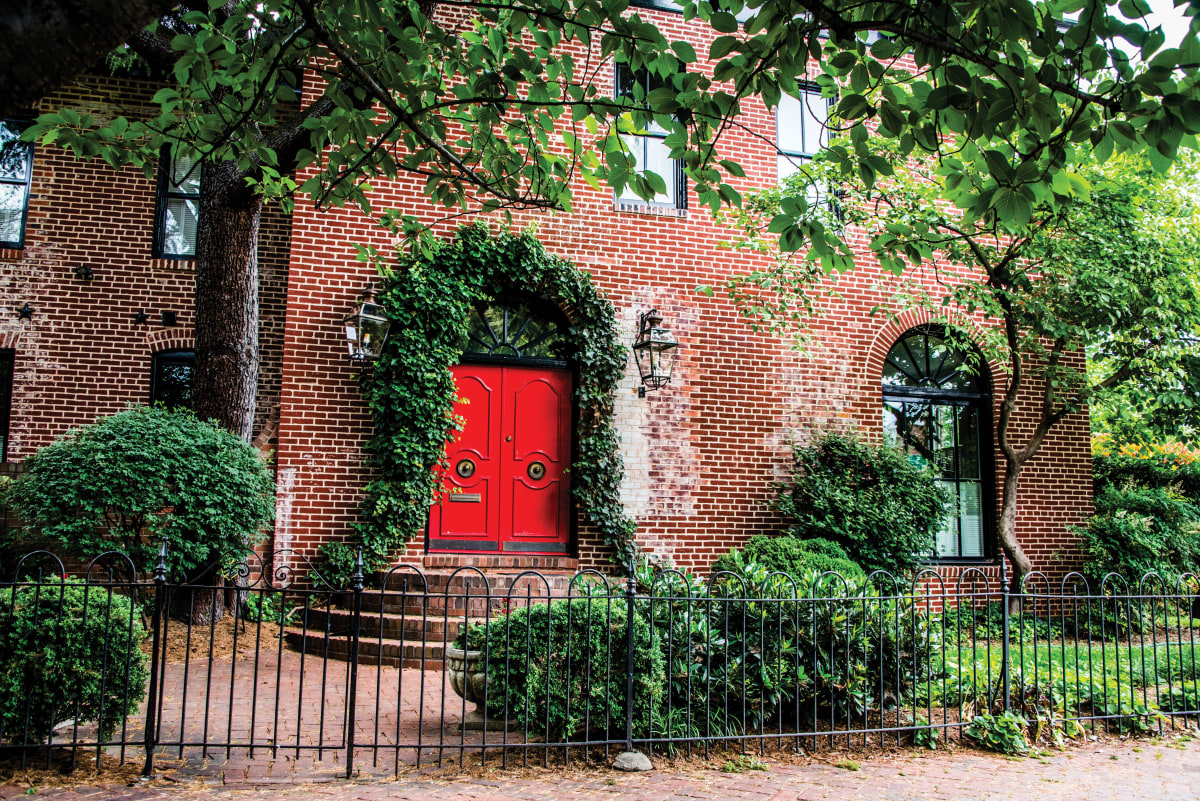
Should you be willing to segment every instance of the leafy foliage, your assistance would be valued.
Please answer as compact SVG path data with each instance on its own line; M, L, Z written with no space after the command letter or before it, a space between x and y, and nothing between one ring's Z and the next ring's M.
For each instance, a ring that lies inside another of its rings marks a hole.
M487 707L490 718L517 721L525 731L561 740L577 739L595 731L624 733L627 672L628 616L624 600L612 597L584 597L519 607L482 625L472 626L465 639L469 649L482 651L487 678ZM646 620L636 612L633 618L634 680L633 710L636 736L648 736L637 721L647 721L663 701L664 671L661 653L651 646L651 630Z
M733 735L783 721L796 721L822 709L833 709L841 719L864 716L903 702L932 677L931 649L938 643L937 635L910 597L891 595L862 579L848 580L809 572L795 579L734 555L728 562L729 571L715 575L712 585L670 570L652 584L652 619L656 638L668 661L670 711L686 710L694 731ZM677 736L687 730L664 727Z
M66 720L97 723L101 740L110 737L127 716L136 712L145 695L148 678L148 658L139 647L146 635L129 599L100 586L85 586L81 581L56 579L0 589L0 730L7 742L42 742L50 736L55 725Z
M114 549L124 550L139 570L151 571L156 564L161 540L167 539L172 570L187 577L229 552L240 552L256 541L273 516L273 479L264 461L249 444L183 410L144 407L130 409L76 430L26 460L27 471L14 482L8 495L14 508L35 534L57 540L71 553L89 557Z
M842 546L866 571L883 570L896 574L913 573L933 550L934 534L949 501L947 491L938 484L930 472L909 460L901 451L891 448L867 445L848 435L827 432L811 445L793 445L793 476L791 482L779 485L772 507L792 521L786 533L800 540L825 539Z
M1084 572L1098 579L1112 572L1121 575L1136 591L1137 583L1147 573L1155 573L1171 584L1182 574L1200 572L1200 508L1173 487L1144 487L1130 482L1117 486L1108 485L1098 491L1095 499L1096 513L1085 528L1075 528L1085 556Z
M741 550L741 562L753 562L769 571L785 573L796 579L812 573L836 573L844 578L857 579L865 578L866 572L848 556L844 548L836 543L822 538L802 539L786 535L780 536L759 535L751 538ZM715 560L712 566L713 573L738 569L738 562L732 552Z
M369 484L362 509L365 519L358 527L369 568L384 566L395 550L424 528L438 486L435 471L458 424L450 413L457 393L449 367L460 359L471 301L517 296L548 299L570 314L569 353L578 367L576 454L571 466L572 493L580 507L624 562L633 551L635 525L620 506L619 489L623 468L612 418L614 387L622 376L627 354L618 337L613 307L592 283L588 274L546 251L532 233L491 235L482 224L461 228L453 239L435 242L393 267L381 266L386 282L380 301L392 318L406 322L393 328L381 359L362 382L375 422L375 432L368 445L369 464L379 470L380 477ZM347 545L324 547L329 573L335 579L353 562Z
M1008 711L995 715L987 713L975 716L965 731L966 736L992 750L1007 754L1026 754L1029 750L1029 744L1026 733L1029 724L1024 718L1017 714Z

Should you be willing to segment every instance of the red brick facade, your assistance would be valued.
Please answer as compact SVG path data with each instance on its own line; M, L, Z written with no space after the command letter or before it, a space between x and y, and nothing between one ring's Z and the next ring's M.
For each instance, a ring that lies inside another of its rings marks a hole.
M515 227L534 225L547 248L588 271L616 306L625 345L633 342L638 312L656 306L683 347L672 384L639 400L633 360L615 401L626 471L622 500L638 523L638 541L680 566L700 569L753 534L777 531L781 522L764 506L787 463L787 442L826 428L851 429L877 441L881 430L881 370L885 353L905 330L927 320L910 314L892 322L869 311L889 297L884 276L866 263L839 282L839 298L825 302L809 356L798 355L779 339L752 331L729 301L695 291L756 267L755 257L719 247L732 233L694 200L685 215L619 210L610 191L596 191L578 181L572 215L518 214ZM150 259L155 184L134 171L82 164L55 148L37 148L25 250L0 253L6 276L0 292L0 343L16 348L11 457L19 460L69 428L147 399L151 352L189 345L192 320L190 264ZM373 274L355 258L355 244L392 248L388 235L354 209L319 210L300 202L289 219L274 211L264 219L262 248L263 358L257 430L278 403L276 548L292 547L312 556L322 542L349 537L368 475L361 462L371 422L344 345L340 319ZM1059 572L1073 563L1070 526L1091 514L1091 487L1087 416L1076 415L1057 427L1023 475L1018 531L1037 567ZM741 192L776 181L776 153L752 131L773 138L774 119L761 104L750 103L742 129L728 131L723 146L747 169ZM373 207L439 219L419 192L424 179L378 182ZM605 565L608 554L593 532L581 523L573 550L584 567ZM646 12L660 18L669 39L688 38L704 53L708 45L672 13ZM1027 404L1012 425L1017 438L1033 426ZM19 324L15 309L27 301L36 309L32 323ZM83 283L72 272L81 262L94 266L94 281ZM178 326L168 329L156 324L162 310L178 312ZM998 398L1006 377L993 369L992 384ZM144 308L151 322L136 327L132 314ZM418 534L409 553L423 553L423 538Z

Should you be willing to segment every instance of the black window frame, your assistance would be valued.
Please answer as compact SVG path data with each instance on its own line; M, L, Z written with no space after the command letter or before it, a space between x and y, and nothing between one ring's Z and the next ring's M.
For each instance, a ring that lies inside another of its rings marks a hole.
M957 555L939 556L936 541L933 554L926 558L932 564L953 564L973 565L993 562L998 554L995 533L996 481L995 476L995 445L992 425L993 393L982 355L976 350L963 354L961 349L959 359L965 364L973 363L978 366L977 372L971 375L975 385L967 389L948 389L940 387L891 385L882 383L882 405L895 404L931 406L950 406L975 410L977 416L978 438L977 449L979 484L981 489L980 506L981 556L963 556L963 530L961 513L956 514L958 533ZM915 334L938 337L949 344L945 327L938 325L922 325L907 330L893 342L885 358L885 368L893 352ZM954 449L955 485L963 483L959 475L961 462L958 423L962 415L955 413Z
M169 201L173 199L192 200L199 204L202 189L198 186L197 191L193 193L178 191L178 187L172 189L172 181L175 159L170 146L164 146L160 153L157 175L157 186L155 220L153 235L152 258L177 260L183 261L196 259L196 241L192 246L192 253L188 254L183 253L179 254L166 252L166 219ZM200 163L195 161L193 169L199 171Z
M172 349L152 353L149 402L152 406L160 403L170 409L182 407L192 409L190 393L192 386L189 382L189 397L187 403L169 404L165 399L158 397L162 389L160 384L162 369L170 365L187 365L192 371L191 376L194 380L195 358L195 351L191 349Z
M638 205L683 211L687 209L687 184L682 159L671 159L673 166L674 197L669 201L647 200L636 195L620 196L613 191L616 203ZM614 84L613 97L618 98L628 95L628 91L622 91L622 87L627 83L642 82L645 95L662 85L648 69L631 70L627 64L615 63L613 76ZM664 139L669 135L665 132L647 131L646 133L630 134L622 134L622 136L634 136L640 139ZM644 166L640 166L639 171L644 171ZM626 80L622 75L631 76Z
M0 434L2 438L0 442L0 461L8 462L8 449L10 442L10 433L13 381L15 370L15 349L0 349L0 364L7 363L7 372L0 368Z
M16 146L21 147L25 150L27 163L24 180L14 180L0 177L0 184L8 186L18 186L23 187L24 199L22 207L19 234L17 240L0 240L0 248L19 250L24 248L26 239L35 153L33 142L21 142L17 139ZM13 117L0 120L3 124L17 128L18 136L32 124L30 120L20 117Z

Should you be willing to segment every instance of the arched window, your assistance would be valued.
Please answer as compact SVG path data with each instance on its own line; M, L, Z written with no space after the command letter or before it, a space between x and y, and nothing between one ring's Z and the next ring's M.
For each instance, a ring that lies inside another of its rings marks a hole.
M510 300L487 304L480 303L473 307L470 313L466 340L462 344L463 353L469 360L482 361L519 359L523 361L553 363L566 363L568 347L564 323L556 319L555 311L538 304L517 300Z
M939 326L924 326L907 331L889 351L882 373L884 442L903 449L913 459L932 466L942 483L951 491L953 506L937 535L933 558L969 560L991 556L990 524L994 492L991 429L991 392L979 358L954 349Z

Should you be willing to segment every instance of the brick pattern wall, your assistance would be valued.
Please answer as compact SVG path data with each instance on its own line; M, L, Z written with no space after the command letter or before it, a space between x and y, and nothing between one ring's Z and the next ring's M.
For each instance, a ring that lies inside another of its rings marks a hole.
M637 375L632 359L617 394L616 415L626 467L621 499L637 520L639 542L677 565L702 570L718 555L755 534L777 531L781 522L765 506L773 482L785 474L788 442L830 427L857 431L870 440L880 439L882 356L905 330L923 319L871 317L870 310L890 296L886 278L867 263L838 283L839 298L829 301L812 327L816 338L810 356L801 356L775 337L752 332L726 298L698 295L696 286L718 284L733 274L760 266L753 256L719 247L731 234L692 198L688 212L673 216L616 204L610 191L596 191L577 183L573 215L517 213L515 228L533 224L547 247L588 272L615 304L625 345L635 338L637 313L656 306L682 345L673 383L641 400L636 397ZM311 556L322 541L348 537L368 475L360 463L371 422L342 343L338 321L373 274L354 259L353 243L372 244L385 253L395 243L353 210L297 208L293 222L279 445L280 507L277 538ZM1071 563L1068 525L1082 522L1092 510L1087 418L1079 414L1055 430L1024 475L1019 530L1037 565L1060 572ZM746 169L747 179L733 183L742 191L776 181L776 156L750 132L734 129L722 141ZM420 180L375 181L374 207L418 215L444 234L454 230L422 198ZM606 566L610 553L580 517L576 547L582 566ZM679 15L639 9L659 20L669 39L686 38L706 53L708 41L687 28ZM774 118L751 100L744 121L751 130L773 135ZM1014 421L1015 431L1027 431L1033 423L1025 410ZM423 537L418 534L405 558L423 554ZM998 392L1005 378L997 369L991 378Z
M25 248L0 251L0 346L15 348L9 460L21 460L71 429L149 400L152 354L161 350L192 348L194 318L194 262L151 258L156 186L137 169L114 170L100 162L82 162L57 147L35 147ZM260 428L278 402L282 373L282 336L287 279L290 227L288 216L273 207L263 214L260 254L262 314L262 365L255 430ZM103 116L114 97L129 107L150 96L156 87L144 82L86 75L69 93L53 96L41 104L47 109L67 104ZM31 322L18 322L16 310L26 302L35 309ZM75 268L90 265L94 277L89 283L77 277ZM162 326L162 312L175 312L176 326ZM137 326L133 316L143 310L150 319Z

